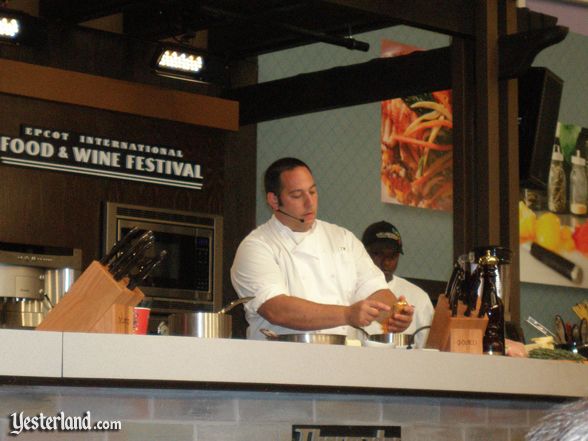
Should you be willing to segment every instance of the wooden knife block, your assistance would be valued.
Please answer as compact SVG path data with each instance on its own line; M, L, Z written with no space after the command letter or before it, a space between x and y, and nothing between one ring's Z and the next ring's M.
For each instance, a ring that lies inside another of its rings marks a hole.
M45 318L36 329L50 331L89 332L118 333L132 333L133 327L133 308L144 298L144 294L137 288L131 291L126 286L126 280L116 281L104 266L97 261L93 261L74 283L69 290L63 297L49 312Z
M426 346L428 348L437 349L441 351L481 354L483 353L483 337L487 327L488 319L486 316L482 318L477 318L478 310L472 312L471 317L465 317L464 313L467 307L461 303L458 304L458 309L456 317L452 317L447 297L443 294L438 297L438 299Z

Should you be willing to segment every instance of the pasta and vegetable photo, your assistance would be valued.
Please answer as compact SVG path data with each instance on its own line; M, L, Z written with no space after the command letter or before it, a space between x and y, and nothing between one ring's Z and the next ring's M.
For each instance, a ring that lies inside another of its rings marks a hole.
M381 167L382 201L437 210L451 211L453 204L453 156L452 131L453 125L451 99L451 91L447 90L382 101L381 130Z

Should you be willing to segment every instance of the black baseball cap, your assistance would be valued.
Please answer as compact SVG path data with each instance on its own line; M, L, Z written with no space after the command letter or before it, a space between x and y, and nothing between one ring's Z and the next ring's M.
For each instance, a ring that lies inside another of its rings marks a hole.
M396 227L390 223L385 221L380 221L368 226L364 232L362 237L362 241L365 247L367 247L377 242L382 242L387 243L393 247L399 253L403 254L403 251L401 235Z

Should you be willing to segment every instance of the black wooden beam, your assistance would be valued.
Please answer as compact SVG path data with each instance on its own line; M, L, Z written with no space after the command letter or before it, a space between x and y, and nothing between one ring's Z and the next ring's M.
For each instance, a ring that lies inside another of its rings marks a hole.
M500 202L501 220L500 243L513 251L509 277L503 281L502 295L505 309L505 320L520 324L520 257L517 251L519 247L519 230L518 203L520 199L519 186L520 179L519 172L519 132L518 81L508 80L499 82L499 149L501 167L500 180L501 195ZM522 30L517 26L518 11L514 3L508 1L499 4L499 41ZM501 69L504 62L504 58L502 55L499 60ZM502 46L499 44L501 53L504 56Z
M441 90L451 88L451 55L449 47L390 58L380 58L364 63L330 69L231 90L228 97L240 102L240 121L242 125L319 111L367 103L400 96L412 95L428 91Z
M323 2L330 3L364 12L377 14L384 18L389 18L410 26L434 31L449 35L474 37L475 33L475 20L474 7L475 3L471 0L455 0L451 1L441 0L322 0Z
M531 65L537 54L546 48L562 41L568 33L568 28L561 26L554 26L549 28L535 29L508 35L499 36L500 60L499 58L500 72L500 79L515 78L521 76Z
M375 59L368 62L310 73L231 90L226 97L240 101L240 121L241 125L299 115L312 112L368 103L403 96L451 88L451 49L447 47L397 57ZM567 28L559 26L547 29L530 31L501 37L499 41L500 66L499 75L500 80L516 78L524 73L541 50L562 40L567 35Z
M475 119L476 109L475 94L472 90L475 80L475 67L472 59L475 49L474 41L458 38L454 38L452 42L452 83L453 133L453 254L455 259L471 250L474 246L472 232L477 220L477 214L471 207L477 196L477 175L470 171L475 169L476 164L475 149L471 148L475 143Z

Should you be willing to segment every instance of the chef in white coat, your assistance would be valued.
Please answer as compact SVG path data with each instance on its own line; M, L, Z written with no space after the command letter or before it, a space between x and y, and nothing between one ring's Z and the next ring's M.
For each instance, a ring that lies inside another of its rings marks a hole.
M263 339L260 329L266 328L280 334L312 331L318 333L339 334L356 337L355 328L366 326L376 320L386 320L390 331L400 332L406 329L412 321L413 308L409 306L395 313L393 306L398 300L388 287L383 273L372 261L361 242L349 231L339 226L316 219L318 204L318 192L310 168L303 162L295 158L282 158L269 166L264 177L266 200L273 212L272 218L249 234L239 246L231 270L231 280L239 297L254 296L253 300L244 305L248 324L247 338Z

